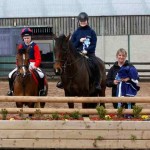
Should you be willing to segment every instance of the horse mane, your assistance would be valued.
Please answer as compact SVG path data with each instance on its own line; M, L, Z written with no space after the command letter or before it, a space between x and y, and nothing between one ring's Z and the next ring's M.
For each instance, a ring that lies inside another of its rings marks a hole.
M74 46L71 40L69 40L68 43L68 47L70 51L75 57L80 57L78 56L82 57L81 56L79 53L79 52Z

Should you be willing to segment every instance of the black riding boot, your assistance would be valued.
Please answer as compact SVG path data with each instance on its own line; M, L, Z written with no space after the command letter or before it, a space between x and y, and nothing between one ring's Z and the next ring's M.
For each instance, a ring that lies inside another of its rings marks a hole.
M44 88L44 78L45 80L44 76L42 79L41 77L39 84L40 84L40 88L39 95L42 96L46 96L46 92Z
M8 96L12 96L13 94L13 79L11 78L8 79L9 83L9 89L10 89L7 94Z
M98 67L96 65L95 70L95 87L97 91L100 91L101 90L100 79L100 73Z
M58 81L57 85L55 86L62 89L63 89L63 85L62 81Z

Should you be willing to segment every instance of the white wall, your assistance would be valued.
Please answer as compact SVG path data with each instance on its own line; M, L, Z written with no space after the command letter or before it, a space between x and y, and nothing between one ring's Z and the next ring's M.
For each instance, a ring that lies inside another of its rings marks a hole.
M128 36L98 36L96 52L96 55L106 62L112 62L116 61L116 52L119 48L123 48L127 50L128 54L130 53L130 61L133 62L150 62L150 35L130 35L129 39L128 40ZM139 69L150 69L150 65L134 65ZM130 47L128 50L128 42ZM106 66L106 68L110 68L110 66ZM130 42L127 41L130 40Z
M98 36L96 52L96 55L101 58L105 61L107 62L111 62L116 60L115 58L116 52L119 48L123 48L127 50L128 53L128 36ZM131 35L130 38L130 61L133 62L150 62L150 56L149 58L150 50L150 35Z

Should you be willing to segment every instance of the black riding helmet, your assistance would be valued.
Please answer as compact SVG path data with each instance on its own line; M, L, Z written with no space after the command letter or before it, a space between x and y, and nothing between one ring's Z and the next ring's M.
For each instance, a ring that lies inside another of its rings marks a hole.
M81 12L78 16L78 21L83 22L88 21L88 17L87 13L83 12Z
M33 33L31 29L29 28L23 28L21 32L21 35L22 37L27 36L32 36L32 32Z

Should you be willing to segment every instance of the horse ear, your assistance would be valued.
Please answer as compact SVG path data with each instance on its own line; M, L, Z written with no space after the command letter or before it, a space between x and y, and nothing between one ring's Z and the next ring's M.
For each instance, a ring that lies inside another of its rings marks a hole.
M66 37L66 41L69 41L71 37L71 33L68 33L70 34Z

